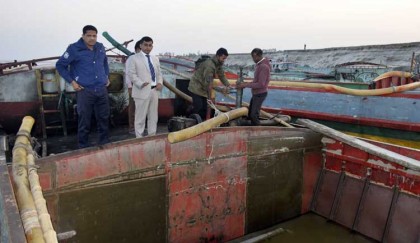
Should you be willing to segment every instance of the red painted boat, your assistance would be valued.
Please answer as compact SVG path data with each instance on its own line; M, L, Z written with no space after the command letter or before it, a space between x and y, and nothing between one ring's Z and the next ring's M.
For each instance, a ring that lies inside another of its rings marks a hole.
M38 159L37 163L41 184L56 233L75 232L66 242L223 242L232 240L241 241L260 231L308 213L321 215L325 221L334 222L345 227L347 231L355 231L374 241L397 242L418 242L420 234L420 151L386 144L361 141L307 120L303 120L299 123L312 128L244 127L217 128L186 141L173 144L169 143L166 134L111 143L104 146L73 151ZM7 242L24 242L25 238L9 174L10 167L2 162L0 166L0 219L1 239ZM290 230L284 229L282 233L294 237ZM308 227L306 234L311 232Z

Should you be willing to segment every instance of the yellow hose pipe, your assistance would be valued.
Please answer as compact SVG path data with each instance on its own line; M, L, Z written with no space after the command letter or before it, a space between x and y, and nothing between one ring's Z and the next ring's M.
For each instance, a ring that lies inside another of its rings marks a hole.
M270 86L279 87L289 87L312 88L320 88L329 91L335 91L340 93L358 96L374 96L383 95L406 91L415 89L420 87L420 82L417 82L409 84L394 87L382 88L383 89L366 90L352 89L330 84L314 83L301 82L279 81L270 81ZM396 76L401 77L409 78L413 75L408 72L394 71L390 71L379 76L373 81L376 81L385 78ZM165 67L162 68L182 77L190 80L190 76ZM214 79L215 85L220 85L221 81L218 79ZM228 80L231 85L236 84L236 80Z
M171 143L175 143L187 140L205 132L222 124L234 119L238 118L242 116L246 116L248 113L248 108L244 107L232 110L221 114L217 116L191 127L179 131L168 133L168 141Z
M28 147L30 147L30 133L35 121L31 116L25 116L18 133L13 150L12 171L16 198L24 229L27 241L36 243L45 242L43 236L42 230L38 218L38 214L36 208L29 186L27 166L27 161Z
M409 72L397 71L391 71L384 73L380 75L373 80L375 82L379 80L392 77L411 78L412 76L413 75Z
M366 90L352 89L330 84L316 83L299 82L285 81L270 81L269 85L275 87L289 87L310 88L314 88L323 89L329 91L334 91L345 94L357 96L375 96L384 95L401 92L407 91L415 89L420 88L420 82L416 82L404 85L385 88L379 89ZM234 80L229 80L230 83L233 84L237 81ZM215 79L216 85L221 82Z
M321 88L328 91L334 91L345 94L357 96L375 96L384 95L401 92L415 89L420 87L420 82L417 82L399 86L395 86L386 88L369 90L362 90L346 88L335 85L327 84L308 83L292 82L283 81L285 82L271 81L270 84L272 86L291 87L314 88Z

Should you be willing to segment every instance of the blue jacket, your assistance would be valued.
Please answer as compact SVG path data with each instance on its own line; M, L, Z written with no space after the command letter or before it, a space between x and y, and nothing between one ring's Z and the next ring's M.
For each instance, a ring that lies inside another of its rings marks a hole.
M109 71L108 61L103 44L97 42L94 46L93 50L91 50L87 47L82 38L80 38L77 42L69 45L66 51L59 59L56 64L56 67L59 73L66 81L70 83L74 80L79 84L85 88L97 88L104 87L106 84L108 79Z

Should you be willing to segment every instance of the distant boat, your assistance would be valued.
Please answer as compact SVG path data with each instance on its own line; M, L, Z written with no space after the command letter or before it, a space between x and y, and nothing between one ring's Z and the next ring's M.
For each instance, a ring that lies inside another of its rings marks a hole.
M330 68L314 68L307 65L302 65L297 62L285 61L271 61L271 69L272 67L271 78L274 80L301 81L305 80L315 82L323 81L348 82L353 82L366 83L370 82L377 77L382 74L393 70L385 65L366 62L351 62L340 64Z
M335 129L358 136L420 149L420 107L420 83L412 81L410 73L393 71L378 77L370 83L366 83L359 89L352 90L348 93L342 93L339 88L353 83L331 82L313 82L301 81L297 82L289 81L270 81L268 96L264 104L264 110L275 114L289 115L293 118L306 118L314 120ZM218 94L219 103L226 105L233 105L234 101ZM244 100L249 102L251 95L249 89L244 89ZM369 95L382 90L388 90L387 94L377 95ZM399 92L400 88L410 86L412 90ZM349 93L360 93L357 95L353 95Z

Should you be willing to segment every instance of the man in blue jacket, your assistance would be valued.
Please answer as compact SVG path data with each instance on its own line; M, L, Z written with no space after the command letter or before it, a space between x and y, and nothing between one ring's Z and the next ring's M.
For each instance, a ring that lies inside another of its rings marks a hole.
M59 73L66 81L72 85L77 94L78 131L78 142L79 148L90 147L88 139L91 128L91 119L94 112L99 135L98 144L101 145L109 142L109 118L110 112L107 88L109 84L109 70L107 58L103 44L97 42L97 29L91 25L86 25L83 29L83 35L77 42L70 44L65 52L56 63L56 67Z

